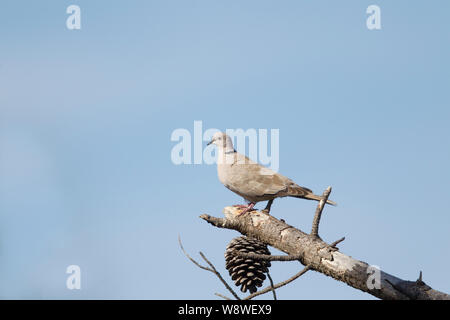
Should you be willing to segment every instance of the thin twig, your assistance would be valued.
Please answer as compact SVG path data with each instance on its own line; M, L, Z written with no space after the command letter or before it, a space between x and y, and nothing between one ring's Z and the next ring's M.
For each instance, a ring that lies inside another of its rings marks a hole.
M233 295L237 300L241 300L239 296L237 295L223 278L220 273L216 270L214 266L205 256L201 251L200 253L201 257L206 261L216 275L222 282L225 286Z
M329 186L323 193L322 198L319 202L319 203L316 209L314 219L312 225L312 229L310 235L314 237L319 237L318 233L321 216L324 207L326 203L331 192L331 186Z
M220 297L226 300L232 300L232 299L219 293L215 293L215 295Z
M417 285L422 287L427 290L431 289L431 287L429 286L423 281L422 276L422 271L420 271L419 276L419 277L415 282Z
M422 276L422 271L420 271L419 276L419 278L415 281L418 283L423 283Z
M241 299L223 278L219 272L218 272L214 266L205 256L201 251L200 254L201 256L210 267L210 268L203 266L200 264L187 254L182 244L180 236L178 238L181 249L188 259L201 269L209 271L215 274L228 290L237 300L241 300Z
M277 300L276 291L274 287L274 284L272 279L269 273L270 272L267 272L267 276L270 282L271 288L272 290L271 291L273 292L273 296L274 300Z
M180 236L179 235L178 239L180 247L183 252L187 258L197 266L202 269L205 270L212 272L214 272L213 270L207 267L201 265L195 260L191 257L190 256L185 250L182 244Z
M290 278L273 286L271 285L244 298L243 300L249 300L253 298L262 294L264 294L275 289L277 289L293 281L301 276L309 270L310 270L310 266L305 266L302 270Z
M336 247L336 245L345 240L345 237L343 237L339 239L330 244L329 247L334 248Z

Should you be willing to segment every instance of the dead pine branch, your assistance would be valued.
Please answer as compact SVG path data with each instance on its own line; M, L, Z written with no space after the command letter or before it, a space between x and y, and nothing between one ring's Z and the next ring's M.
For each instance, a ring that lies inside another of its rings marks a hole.
M324 274L336 280L341 281L354 288L370 294L381 299L399 300L416 299L432 300L439 299L450 300L450 295L433 289L424 283L420 278L416 281L407 281L376 268L363 261L355 259L341 252L335 247L346 238L342 238L328 245L319 236L319 225L323 210L331 190L330 186L323 194L323 198L319 203L315 212L311 232L306 233L262 211L254 210L244 215L239 216L240 210L233 207L224 207L224 219L204 214L199 217L215 227L234 230L246 236L255 238L287 254L287 256L268 256L245 253L252 258L266 259L270 261L289 261L298 260L302 264L311 270ZM270 292L269 287L260 291ZM275 290L278 285L274 285Z

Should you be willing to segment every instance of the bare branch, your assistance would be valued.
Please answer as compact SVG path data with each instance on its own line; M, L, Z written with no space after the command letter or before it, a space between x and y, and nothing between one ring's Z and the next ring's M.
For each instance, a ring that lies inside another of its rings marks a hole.
M323 193L322 198L317 206L314 218L312 225L312 229L310 235L314 237L319 237L318 233L320 221L323 209L326 203L331 192L331 186L329 186Z
M180 247L183 252L187 258L197 266L202 269L205 270L215 273L213 272L215 271L207 267L201 265L195 260L191 257L190 256L185 250L182 244L180 236L178 236L178 239Z
M228 284L223 278L219 272L218 272L214 266L206 257L202 252L199 253L201 256L210 267L210 268L203 266L200 264L187 254L182 244L180 236L178 238L181 249L188 259L201 269L209 271L215 274L228 290L237 300L241 300L240 298L235 292Z
M219 293L215 293L215 295L220 297L226 300L232 300L232 299Z
M420 271L419 278L415 281L402 281L398 283L393 283L387 279L387 281L394 289L399 291L399 292L407 297L412 300L450 300L450 295L438 291L433 289L425 283L422 279L422 271Z
M305 266L302 270L288 279L275 285L271 285L244 298L243 300L249 300L255 297L266 293L270 291L272 291L286 285L295 280L307 272L310 268L309 266Z
M226 219L214 217L207 214L203 214L199 216L199 217L203 219L209 223L219 228L228 228L229 226Z
M277 300L276 291L274 285L273 280L270 275L268 271L267 273L267 276L269 280L271 288L272 293L273 291L273 296L274 300Z
M374 275L369 272L371 266L367 263L356 259L332 248L344 240L342 238L328 245L319 237L304 232L258 210L255 210L239 217L239 210L232 207L224 207L225 218L217 218L204 214L201 218L217 227L235 230L246 236L255 238L287 254L285 260L295 259L312 270L326 275L343 282L352 287L368 293L378 298L395 300L404 299L450 299L450 295L433 289L426 285L422 285L419 281L405 281L380 269L379 274L379 287L368 286L369 276ZM315 218L316 226L320 221L320 207ZM274 259L276 262L278 257L271 258L264 256L253 256L253 258ZM268 287L266 292L270 291L273 287Z
M331 248L336 248L336 245L345 240L345 237L343 237L335 241L328 246Z
M206 261L216 275L222 282L225 286L233 295L237 300L241 300L240 298L228 284L223 278L220 273L216 270L214 266L205 256L201 251L200 253L201 257Z
M238 255L244 258L257 260L272 261L292 261L299 260L301 256L297 255L272 255L258 254L251 252L245 253L247 252L236 252L236 255Z
M418 283L424 283L422 279L422 271L420 271L419 276L419 278L415 281Z

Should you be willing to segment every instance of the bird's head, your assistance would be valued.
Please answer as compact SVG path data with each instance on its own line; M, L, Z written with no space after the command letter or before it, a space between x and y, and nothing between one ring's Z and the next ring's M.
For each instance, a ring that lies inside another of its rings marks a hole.
M213 144L217 145L215 146L226 148L226 147L231 148L233 148L233 144L231 139L226 133L222 132L216 132L213 136L211 140L208 144L208 145Z

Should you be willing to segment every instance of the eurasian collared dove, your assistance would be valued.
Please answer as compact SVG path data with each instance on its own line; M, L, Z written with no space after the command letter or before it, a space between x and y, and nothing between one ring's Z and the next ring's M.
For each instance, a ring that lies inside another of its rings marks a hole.
M238 207L245 208L240 215L252 210L256 203L262 201L269 201L265 209L268 213L275 198L287 196L319 201L323 198L315 194L309 189L298 185L288 178L278 173L251 160L234 149L231 138L225 133L221 132L217 132L208 144L215 144L218 149L218 154L217 167L219 180L229 189L242 197L250 203L247 205L235 205ZM329 199L327 203L333 205L337 204Z

